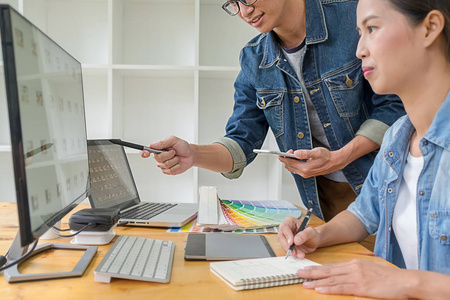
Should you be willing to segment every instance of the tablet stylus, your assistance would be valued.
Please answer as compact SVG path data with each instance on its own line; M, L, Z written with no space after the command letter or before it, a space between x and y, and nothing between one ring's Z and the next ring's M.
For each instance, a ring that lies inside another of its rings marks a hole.
M124 141L123 141L119 139L110 139L109 141L112 143L121 145L127 147L139 150L144 150L148 151L152 153L161 153L165 151L163 150L161 150L155 149L145 146Z

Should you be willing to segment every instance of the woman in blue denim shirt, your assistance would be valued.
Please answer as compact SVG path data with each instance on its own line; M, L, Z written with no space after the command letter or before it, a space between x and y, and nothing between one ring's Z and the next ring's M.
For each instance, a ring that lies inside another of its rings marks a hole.
M310 279L318 279L302 284L307 288L314 288L321 293L350 294L375 297L393 298L449 299L450 295L450 74L450 4L448 0L360 0L357 11L358 27L361 35L357 53L361 60L364 74L377 94L396 93L402 100L408 115L401 118L387 131L381 149L356 201L325 225L307 229L294 236L299 222L291 217L280 226L279 241L285 250L294 242L295 246L293 254L300 258L320 247L361 240L369 234L377 233L375 253L401 268L396 269L358 260L350 262L299 270L297 275Z
M224 2L223 8L231 15L236 15L261 32L242 49L240 58L241 70L235 82L234 110L226 126L226 136L211 145L194 145L174 137L152 144L153 148L171 150L155 156L162 173L173 175L179 174L194 166L222 173L227 178L239 178L245 167L253 161L256 155L252 150L261 148L270 127L281 151L304 149L295 153L299 159L282 160L293 174L303 203L321 218L328 220L348 206L356 198L372 164L378 147L387 128L405 113L401 101L395 96L376 96L362 74L360 61L355 55L358 38L356 30L356 0L241 0ZM149 152L143 152L142 157L149 157Z

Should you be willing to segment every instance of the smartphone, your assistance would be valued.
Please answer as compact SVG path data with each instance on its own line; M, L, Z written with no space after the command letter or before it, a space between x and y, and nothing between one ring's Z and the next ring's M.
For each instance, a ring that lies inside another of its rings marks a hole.
M254 149L253 152L260 154L270 154L277 155L285 157L297 159L294 154L290 153L283 152L272 150L258 149Z
M109 141L112 143L121 145L127 147L139 150L144 150L149 151L149 152L158 154L164 152L164 150L160 150L137 144L120 140L121 139L110 139Z

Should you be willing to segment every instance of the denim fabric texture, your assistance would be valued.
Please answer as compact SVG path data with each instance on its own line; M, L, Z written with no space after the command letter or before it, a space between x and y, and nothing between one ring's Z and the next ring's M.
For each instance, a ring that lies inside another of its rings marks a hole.
M450 112L450 92L434 119L428 131L420 142L419 146L424 160L424 166L418 180L417 191L417 222L419 269L450 274L450 140L450 123L448 119ZM377 235L374 252L378 255L400 267L405 267L404 261L392 227L392 220L396 201L405 163L409 150L411 137L415 130L408 117L404 116L395 123L386 133L385 138L371 170L359 196L348 208L362 222L369 233Z
M324 127L331 150L338 150L352 140L356 134L361 134L380 144L385 130L401 116L405 114L402 104L397 96L379 96L374 94L368 82L364 79L360 61L355 55L359 37L356 27L356 11L357 1L333 0L306 0L306 50L304 58L303 74L306 90L301 89L299 80L283 54L276 34L271 32L258 35L243 48L240 57L241 70L235 82L235 103L233 113L226 126L226 137L234 140L239 144L246 158L247 164L251 163L256 155L252 150L262 146L269 127L273 132L280 150L313 149L304 94L308 92ZM342 170L354 192L358 194L376 155L376 151L358 159ZM293 174L302 200L306 207L312 207L314 215L323 218L319 203L315 178L304 178ZM361 132L366 124L379 125L384 129Z

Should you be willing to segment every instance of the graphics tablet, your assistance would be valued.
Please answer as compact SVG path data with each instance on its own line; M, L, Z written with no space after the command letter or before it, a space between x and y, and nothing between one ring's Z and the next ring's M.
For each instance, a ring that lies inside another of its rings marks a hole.
M232 260L254 258L272 257L276 256L273 250L265 237L261 235L245 234L233 234L211 233L207 234L199 233L189 233L185 249L185 260Z

